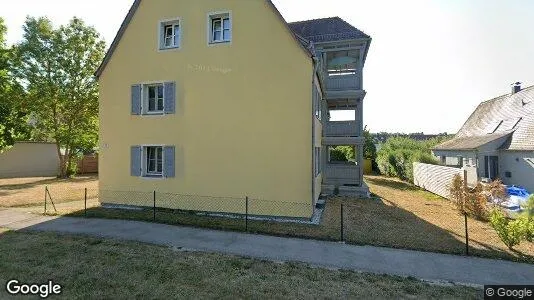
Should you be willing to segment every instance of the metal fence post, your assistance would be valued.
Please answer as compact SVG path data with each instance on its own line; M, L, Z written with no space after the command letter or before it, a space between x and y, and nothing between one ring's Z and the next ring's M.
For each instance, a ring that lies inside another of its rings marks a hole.
M465 239L466 237L465 243L465 247L466 255L469 256L469 244L468 227L467 218L467 214L468 213L464 212L464 216L465 232Z
M85 188L84 191L84 216L87 217L87 188Z
M46 214L47 210L47 186L45 186L44 202L44 214Z
M340 210L340 238L341 242L344 242L344 205L345 204L341 203Z
M156 192L154 189L153 194L153 219L155 222L156 218Z
M248 233L248 217L249 203L249 199L247 195L245 201L246 206L245 209L246 207L245 222L245 229Z

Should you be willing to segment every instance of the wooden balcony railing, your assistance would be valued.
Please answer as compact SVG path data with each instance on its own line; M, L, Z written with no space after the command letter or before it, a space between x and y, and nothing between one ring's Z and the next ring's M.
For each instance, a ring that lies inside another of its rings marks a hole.
M353 74L347 75L335 75L325 76L326 82L326 91L333 91L354 90L360 90L361 88L359 79L357 75Z
M323 177L324 182L328 184L356 184L356 185L360 184L360 166L353 164L327 164L325 170Z

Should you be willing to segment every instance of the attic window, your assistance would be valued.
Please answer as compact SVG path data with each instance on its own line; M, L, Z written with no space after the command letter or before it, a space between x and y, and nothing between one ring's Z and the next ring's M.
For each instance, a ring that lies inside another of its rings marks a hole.
M492 134L496 132L499 128L503 122L503 120L498 120L500 121L494 121L487 125L486 129L486 133L488 134Z
M522 119L522 117L521 117L517 119L517 121L512 128L513 129L515 129L521 121Z
M230 13L218 13L209 15L209 44L223 43L227 43L231 41L232 37L232 24L231 20Z
M173 20L171 21L165 21L160 23L160 36L159 40L160 50L169 49L174 49L180 47L181 33L180 20Z

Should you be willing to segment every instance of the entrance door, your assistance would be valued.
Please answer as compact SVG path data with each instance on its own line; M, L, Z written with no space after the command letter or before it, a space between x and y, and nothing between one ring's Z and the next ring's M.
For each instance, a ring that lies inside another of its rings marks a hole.
M490 179L493 180L497 178L499 173L498 164L498 156L485 156L485 177Z

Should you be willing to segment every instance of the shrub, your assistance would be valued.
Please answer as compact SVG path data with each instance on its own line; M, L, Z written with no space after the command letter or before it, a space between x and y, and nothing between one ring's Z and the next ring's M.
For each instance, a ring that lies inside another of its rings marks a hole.
M526 221L525 239L532 243L534 240L534 194L528 198L527 203L522 207L526 210L524 218Z
M492 226L496 231L498 235L505 245L510 249L517 245L519 245L522 239L525 235L525 231L526 225L524 219L519 219L511 221L508 219L506 217L502 211L498 209L493 209L490 214L490 222Z
M450 198L456 206L456 207L460 212L464 213L468 212L465 210L464 199L464 194L466 191L464 190L463 181L462 177L458 174L456 174L453 178L453 179L450 186L449 187L449 192Z
M421 142L409 138L401 137L394 137L387 140L378 152L376 161L380 172L384 175L392 177L397 177L406 181L413 181L413 162L420 162L432 164L438 164L437 160L432 154L430 149L442 140L432 140Z
M337 147L335 148L333 148L330 152L330 159L333 161L348 161L348 160L345 154L342 150Z
M494 199L503 199L506 195L506 191L505 187L500 180L494 181L487 185L483 186L480 182L472 189L465 187L463 178L457 174L453 178L449 187L449 192L450 198L454 203L457 209L462 213L466 213L475 218L481 220L487 220L488 216L488 203L492 203Z
M488 195L485 191L481 184L482 183L478 183L476 187L472 190L468 190L465 196L465 209L469 215L479 220L488 220L488 206L487 208L488 200Z
M534 221L534 194L532 194L528 199L526 203L522 208L526 210L526 212L525 212L527 216L529 221Z

